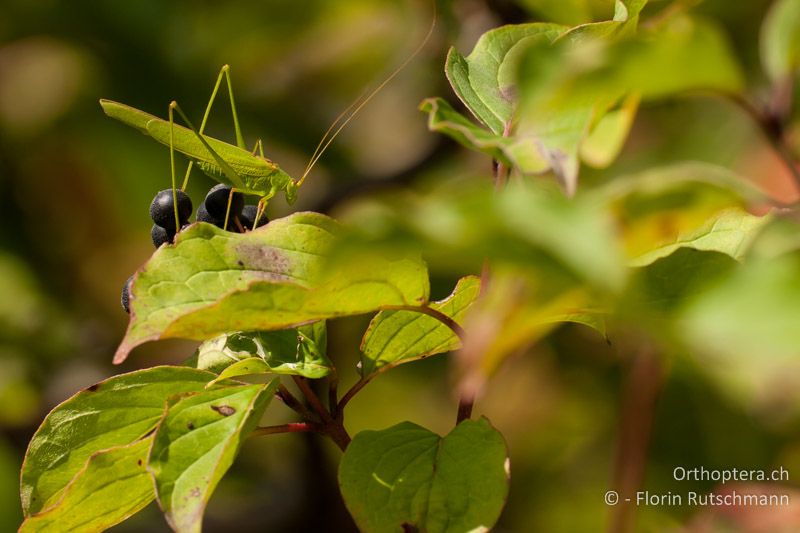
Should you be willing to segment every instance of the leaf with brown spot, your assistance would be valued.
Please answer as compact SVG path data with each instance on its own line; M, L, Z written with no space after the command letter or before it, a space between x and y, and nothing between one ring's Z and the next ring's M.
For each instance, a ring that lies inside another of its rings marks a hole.
M20 491L23 509L26 516L40 512L59 500L64 489L85 466L95 453L118 446L124 446L148 436L157 425L163 413L165 400L176 394L204 390L208 382L217 377L212 373L191 368L162 366L116 376L78 393L53 409L47 416L29 444L21 474Z
M227 332L285 329L325 318L368 313L389 305L419 305L428 301L429 287L426 265L417 257L388 257L364 250L334 255L341 228L333 219L317 213L297 213L275 221L257 231L237 235L203 223L193 225L179 234L176 244L161 247L138 274L131 288L131 320L126 335L118 349L114 359L117 364L125 359L132 348L145 342L162 338L184 338L206 340Z
M223 405L219 406L211 405L211 409L217 412L221 415L226 417L232 415L237 411L232 407L227 405Z
M214 489L235 458L241 443L254 428L270 401L278 384L277 380L267 384L232 386L172 397L169 402L154 438L148 468L155 478L158 502L172 528L178 532L200 532L205 507Z
M143 508L154 499L152 479L143 465L153 438L147 438L127 445L115 447L93 454L52 505L46 509L27 517L19 529L20 533L83 531L102 531L123 521Z

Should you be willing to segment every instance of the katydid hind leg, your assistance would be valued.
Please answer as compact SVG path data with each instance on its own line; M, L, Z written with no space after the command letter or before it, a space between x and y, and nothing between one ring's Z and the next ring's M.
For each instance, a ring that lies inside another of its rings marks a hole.
M261 139L258 139L255 144L251 154L255 156L257 153L260 157L264 158L263 146L262 141Z
M220 87L224 74L229 67L226 65L221 68L212 91L208 102L198 132L203 134L214 103ZM188 185L190 174L194 164L194 161L190 161L187 168L181 190L185 190Z
M170 108L176 111L206 149L232 185L241 189L246 189L243 179L238 174L210 145L203 135L199 132L177 103L174 101L170 104Z
M231 109L235 132L237 146L242 149L247 149L242 135L236 107L234 95L230 73L230 69L229 65L225 65L222 69L220 75L224 74L226 79L229 96L230 105Z

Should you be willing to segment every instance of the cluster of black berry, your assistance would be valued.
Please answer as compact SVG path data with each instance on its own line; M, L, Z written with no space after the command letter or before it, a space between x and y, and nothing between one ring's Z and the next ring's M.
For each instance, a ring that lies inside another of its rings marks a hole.
M244 205L244 197L241 193L233 192L230 186L219 184L210 189L203 202L197 209L196 221L209 223L223 229L227 213L227 225L224 229L237 233L263 226L270 221L264 213L255 225L257 211L257 205ZM149 212L154 224L151 230L151 238L156 249L163 244L173 242L176 233L188 225L193 209L192 202L188 195L181 190L165 189L157 193L150 206ZM124 310L129 314L129 291L133 276L130 276L122 289L121 303ZM176 227L175 204L177 199L178 224Z

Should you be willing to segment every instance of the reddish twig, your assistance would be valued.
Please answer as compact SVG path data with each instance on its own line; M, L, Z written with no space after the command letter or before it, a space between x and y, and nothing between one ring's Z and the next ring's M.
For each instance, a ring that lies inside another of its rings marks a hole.
M260 436L284 433L309 432L319 432L321 430L317 424L302 422L295 423L290 423L279 425L261 427L257 427L252 434L254 436Z
M305 377L294 375L292 377L298 387L303 394L310 405L321 419L326 422L331 419L329 412L323 406L315 392L311 389Z
M471 418L474 405L474 397L472 396L462 395L459 400L457 415L456 425L467 419Z
M649 444L657 400L663 381L663 370L657 354L649 346L633 359L624 383L625 387L615 463L614 486L619 498L619 503L612 509L611 522L609 528L610 533L628 533L635 530L634 523L635 501L633 497L643 483Z
M300 414L305 419L309 421L316 421L318 418L301 403L283 384L279 384L278 390L276 393L276 397L283 402L286 406Z
M339 410L338 399L338 375L335 370L329 375L328 388L328 406L331 414L334 419L341 422L343 413Z
M298 387L304 395L311 406L319 416L322 422L322 431L326 434L339 446L342 451L345 451L351 440L349 435L341 422L333 418L328 410L324 407L316 394L312 389L305 378L300 376L292 376Z

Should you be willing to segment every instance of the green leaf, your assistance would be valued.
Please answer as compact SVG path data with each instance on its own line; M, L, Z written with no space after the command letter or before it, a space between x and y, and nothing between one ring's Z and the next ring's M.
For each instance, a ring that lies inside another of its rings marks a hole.
M587 307L585 308L553 316L554 321L578 324L588 327L594 330L605 338L607 338L607 318L609 311L602 309L595 309Z
M629 26L635 27L644 0L617 0L615 20L583 25L568 31L566 27L554 24L536 23L503 26L487 32L479 39L470 55L465 58L453 48L449 51L445 70L454 91L467 107L491 132L486 132L442 103L435 100L424 101L422 109L429 113L429 129L447 134L465 146L488 154L515 167L524 174L542 173L550 168L577 176L577 145L575 158L571 161L562 159L541 142L548 142L541 128L522 130L513 128L517 109L517 72L520 61L529 47L546 47L558 39L569 35L571 43L578 41L581 35L608 36ZM587 151L587 157L603 165L618 153L635 112L629 106L624 108L624 112L615 114L616 120L609 120L599 126L600 130ZM592 109L586 108L569 120L580 124L580 130L588 123ZM565 127L561 123L549 131L553 135Z
M631 320L640 325L649 320L654 320L656 324L654 330L665 329L661 321L672 319L677 311L696 294L704 291L722 277L737 267L736 261L728 255L714 251L703 251L691 248L681 248L670 255L656 261L638 270L633 279L626 298L620 306L622 313L630 315Z
M166 399L173 394L203 390L208 382L216 377L213 373L182 367L168 367L164 366L119 375L85 389L56 407L50 412L30 442L22 469L20 490L24 513L27 517L53 505L60 499L63 491L76 475L85 468L88 460L98 452L119 446L125 446L140 439L155 427L162 415Z
M615 0L614 10L615 9L613 20L617 22L634 22L636 18L649 0Z
M551 42L566 30L565 26L543 23L532 23L505 26L491 30L483 34L468 57L464 57L451 47L447 57L445 70L448 78L456 94L472 113L495 134L503 135L511 121L516 97L514 83L515 73L521 52L532 42L540 40Z
M115 447L92 455L85 465L65 488L60 497L51 507L27 518L19 529L20 533L41 532L102 531L124 520L139 511L154 499L153 481L146 469L147 459L152 441L151 437L127 445Z
M285 329L301 324L333 317L368 313L389 305L419 305L427 302L429 290L426 265L417 257L383 257L363 249L332 258L341 228L333 219L317 213L296 213L285 218L274 220L258 230L241 234L229 232L205 223L194 224L178 234L176 245L162 246L139 272L131 289L131 320L126 335L115 354L115 363L123 361L133 347L151 340L176 337L205 340L228 332Z
M249 358L242 359L230 365L223 370L218 378L213 383L219 380L240 376L262 374L270 373L272 368L262 359L258 357L247 357Z
M285 330L227 334L203 343L198 349L196 367L221 373L217 380L240 375L267 373L299 375L314 379L324 377L332 371L333 365L326 355L326 328L324 320L306 326Z
M491 283L481 297L471 308L465 320L465 330L470 331L482 331L482 336L468 336L462 350L461 364L462 382L479 383L495 373L506 357L537 341L564 322L582 323L605 335L604 312L598 305L606 299L590 292L587 288L570 284L564 280L519 268L507 269L494 267L492 271Z
M149 468L155 477L158 501L171 527L178 532L200 532L202 525L202 515L213 490L232 463L242 442L255 427L273 395L278 383L276 379L271 384L234 386L173 397L156 432L150 456Z
M555 285L555 280L586 284L600 291L619 291L624 283L625 274L624 259L618 247L607 206L593 197L580 197L570 200L552 185L543 182L511 183L501 191L495 192L491 184L483 180L474 182L460 181L426 196L408 195L395 195L382 201L369 200L350 205L349 211L343 215L352 228L346 245L361 248L395 250L412 249L421 250L432 269L445 272L460 271L479 271L486 257L494 267L504 266L517 268L538 275Z
M752 357L765 364L770 361L796 361L800 344L800 331L797 327L797 321L800 316L800 262L796 253L782 258L755 262L738 269L730 276L720 281L713 289L697 295L694 302L687 309L683 318L686 336L703 351L738 363Z
M508 355L537 340L565 321L582 323L605 333L604 317L612 307L605 300L623 289L627 272L615 232L611 230L609 200L601 195L581 195L569 200L551 184L512 182L502 190L495 192L489 183L459 181L451 187L445 187L423 197L415 195L396 195L379 203L374 200L353 204L347 218L355 226L351 246L399 250L410 245L421 248L433 271L479 271L486 258L492 264L492 281L485 295L474 304L465 318L465 330L481 330L486 343L473 348L471 368L463 370L477 381L491 375Z
M488 155L494 159L515 167L524 173L529 174L541 173L549 168L547 163L540 155L534 139L520 136L504 136L493 133L475 124L452 108L450 104L440 98L429 98L421 103L420 110L429 114L428 126L431 131L446 134L464 146Z
M634 121L638 107L640 98L638 94L632 94L625 98L620 107L605 114L591 130L580 145L579 154L582 161L596 168L604 168L610 165L619 155L627 138Z
M616 178L607 184L587 193L613 213L632 266L641 266L670 253L682 245L726 253L738 258L740 254L736 247L746 248L750 234L755 234L767 220L749 215L742 209L749 204L762 202L765 196L742 178L721 167L702 163L681 163Z
M461 341L449 327L432 317L421 313L406 311L382 311L373 318L362 340L361 347L362 356L360 372L362 376L367 376L388 365L395 366L400 363L454 350L460 348ZM431 303L430 307L453 319L460 324L465 314L480 292L480 279L474 276L469 276L460 279L451 294L443 300Z
M508 487L508 459L506 446L502 436L486 419L464 421L443 438L413 423L405 422L381 431L365 431L356 435L343 456L339 470L339 484L346 504L360 529L371 533L394 532L410 527L430 533L474 531L486 531L495 524L505 503Z
M691 349L689 353L734 401L741 402L750 409L760 408L773 417L796 416L800 405L799 359L800 330L797 326L800 315L800 256L794 253L782 257L749 262L719 280L707 290L696 294L683 309L676 326Z
M759 233L773 218L772 216L755 216L739 208L729 208L721 211L710 217L698 227L680 233L669 243L663 242L653 249L635 258L630 262L630 266L644 266L669 255L681 248L690 248L703 251L711 251L723 253L740 261L748 251L750 246Z
M552 45L540 43L528 47L520 68L520 87L519 122L514 134L537 137L544 157L559 177L569 194L575 189L579 165L578 160L581 145L593 129L604 126L597 124L612 105L627 95L639 95L646 100L660 98L693 89L711 89L723 91L739 91L742 86L741 73L721 32L710 24L685 17L675 17L652 29L635 36L615 32L612 39L596 24L585 25L566 34ZM580 35L574 32L582 28Z
M760 44L761 60L766 72L774 83L783 83L800 69L800 3L795 0L776 0L773 4L764 20L761 31L761 40Z
M646 4L648 0L615 0L614 5L614 13L613 20L588 23L579 25L566 32L561 38L570 41L577 41L583 39L601 37L605 38L628 34L635 30L638 24L639 14Z
M794 208L779 215L773 213L769 214L770 221L759 233L756 240L749 245L747 252L748 260L772 260L796 252L800 251L800 224L796 218L798 210Z
M591 11L588 0L522 0L520 4L537 13L544 20L567 25L575 25L587 22L592 18Z

